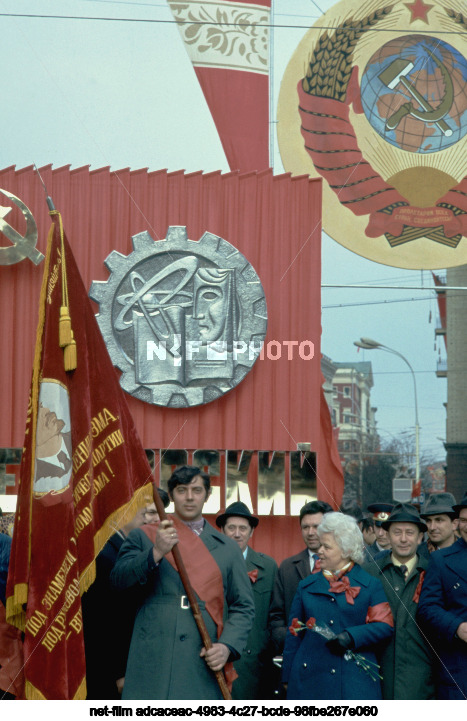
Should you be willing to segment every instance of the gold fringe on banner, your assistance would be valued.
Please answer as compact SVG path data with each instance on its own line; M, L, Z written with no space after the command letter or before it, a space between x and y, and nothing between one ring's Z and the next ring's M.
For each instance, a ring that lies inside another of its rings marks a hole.
M22 631L25 631L26 613L22 608L23 604L27 604L28 594L28 583L23 583L21 584L15 584L13 596L8 597L6 600L6 615L9 623L13 625Z
M96 557L113 534L131 520L139 510L153 502L153 480L136 491L130 501L116 510L107 518L102 526L97 532L94 537L94 553ZM86 592L94 581L96 576L95 565L95 561L92 561L80 576L80 595Z
M42 693L39 689L38 689L30 682L26 680L25 685L25 696L26 700L36 700L43 701L48 700ZM84 677L72 699L66 699L69 700L85 700L87 693L86 684L86 680Z
M28 567L30 568L31 560L31 543L32 531L31 527L32 515L32 505L35 459L36 432L39 391L39 378L41 370L42 343L45 321L45 313L46 299L49 277L51 247L54 228L52 224L47 239L47 249L39 301L39 314L34 355L31 391L29 401L31 412L30 424L31 432L31 437L28 450L31 455L30 467L31 471L29 497ZM25 631L26 613L23 607L28 601L28 582L15 584L12 595L6 599L6 615L8 622L23 631Z
M83 678L73 698L73 700L86 700L87 692L86 682L86 678Z
M47 700L45 696L32 684L27 680L25 682L25 696L26 700Z

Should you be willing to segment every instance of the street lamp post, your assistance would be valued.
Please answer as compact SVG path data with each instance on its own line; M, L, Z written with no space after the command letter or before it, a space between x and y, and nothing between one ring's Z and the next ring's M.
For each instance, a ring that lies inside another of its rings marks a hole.
M359 341L355 341L354 343L357 347L369 350L378 349L394 354L403 360L409 368L412 375L414 391L415 413L415 454L416 456L415 483L418 483L420 476L420 461L419 438L419 429L418 408L416 382L415 374L413 369L407 358L397 351L369 338L362 337Z

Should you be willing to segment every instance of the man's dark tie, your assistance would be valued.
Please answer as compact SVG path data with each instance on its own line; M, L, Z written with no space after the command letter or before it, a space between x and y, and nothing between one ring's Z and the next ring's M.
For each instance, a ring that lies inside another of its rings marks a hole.
M321 568L319 556L317 554L313 554L314 564L312 574L317 573L321 571Z
M406 580L408 569L409 568L405 565L401 565L400 568L401 573L403 574L404 580Z
M58 461L64 466L65 473L66 471L67 473L70 468L72 463L64 451L60 451L57 455L57 456Z

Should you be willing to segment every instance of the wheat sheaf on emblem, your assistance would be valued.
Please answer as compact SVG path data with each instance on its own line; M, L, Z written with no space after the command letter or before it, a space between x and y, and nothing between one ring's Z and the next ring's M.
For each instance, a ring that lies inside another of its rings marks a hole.
M353 64L353 52L362 35L367 32L381 20L390 14L393 8L393 4L382 8L378 9L362 20L348 19L330 35L326 32L320 37L316 46L311 55L305 77L302 81L303 91L310 95L329 98L344 102Z
M448 8L445 8L447 14L454 22L459 24L465 28L467 29L467 17L466 17L461 13Z

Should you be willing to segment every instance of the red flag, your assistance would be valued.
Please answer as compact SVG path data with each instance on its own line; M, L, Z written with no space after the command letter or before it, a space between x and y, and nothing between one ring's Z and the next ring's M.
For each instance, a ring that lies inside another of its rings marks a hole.
M414 499L419 497L421 493L421 480L418 480L414 485L412 491L411 498Z
M327 404L322 386L320 392L320 436L319 449L317 459L317 495L319 499L328 502L333 508L338 509L340 505L344 489L344 479L342 465L337 446L337 440L334 434L328 405Z
M84 648L82 629L81 595L95 579L95 558L109 537L152 497L150 469L75 262L62 228L60 215L55 213L49 237L40 300L36 346L20 478L20 483L7 590L7 620L25 631L24 648L25 697L29 699L83 699L86 695Z
M433 280L436 286L439 288L439 292L437 292L437 299L440 318L441 329L446 331L447 325L447 301L446 292L442 290L446 283L442 280L440 276L436 274L432 271ZM445 347L447 348L447 335L445 331L444 336Z
M263 170L269 167L269 32L271 0L188 0L182 3L177 0L168 1L212 115L231 170L251 171Z

